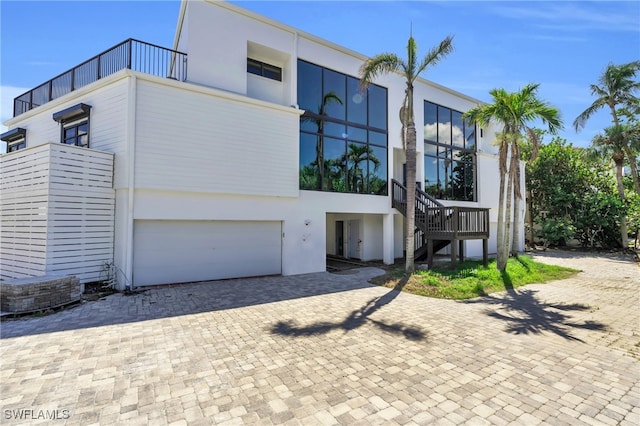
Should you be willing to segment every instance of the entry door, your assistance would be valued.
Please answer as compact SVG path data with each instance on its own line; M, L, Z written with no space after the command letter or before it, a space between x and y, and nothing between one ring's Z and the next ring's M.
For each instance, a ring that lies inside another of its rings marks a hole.
M361 257L360 251L361 245L361 241L359 236L360 220L351 220L348 222L349 232L349 242L348 253L350 258L355 258L360 259Z
M336 251L336 255L339 256L344 257L344 221L336 221L335 226L335 237Z

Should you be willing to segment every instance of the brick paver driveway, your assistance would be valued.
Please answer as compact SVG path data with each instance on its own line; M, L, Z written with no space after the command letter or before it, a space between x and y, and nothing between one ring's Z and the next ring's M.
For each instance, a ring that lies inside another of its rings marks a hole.
M428 299L369 285L367 279L381 272L370 267L351 274L325 274L224 281L153 289L133 296L115 295L49 316L2 322L0 407L3 424L29 423L33 417L57 417L60 424L342 424L640 424L640 270L632 260L576 254L553 253L537 255L545 261L564 264L584 270L574 278L545 285L530 285L516 292L464 302Z

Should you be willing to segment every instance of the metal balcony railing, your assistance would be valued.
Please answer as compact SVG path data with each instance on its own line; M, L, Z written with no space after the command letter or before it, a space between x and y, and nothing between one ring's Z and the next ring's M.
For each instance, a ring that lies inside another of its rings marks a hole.
M140 72L185 82L187 75L187 54L134 39L128 39L73 68L61 74L14 99L14 117L19 115L114 73L126 68Z

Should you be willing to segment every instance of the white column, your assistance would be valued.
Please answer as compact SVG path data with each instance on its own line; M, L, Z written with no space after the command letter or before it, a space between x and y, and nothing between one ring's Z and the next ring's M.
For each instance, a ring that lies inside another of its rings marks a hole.
M383 263L389 265L394 263L394 213L388 214L383 214Z

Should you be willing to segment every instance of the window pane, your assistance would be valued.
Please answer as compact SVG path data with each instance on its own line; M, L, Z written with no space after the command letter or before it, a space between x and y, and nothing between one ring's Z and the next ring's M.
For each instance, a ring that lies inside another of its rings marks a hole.
M433 144L427 143L425 143L424 146L424 154L426 155L437 156L437 146Z
M370 127L374 127L386 130L387 128L387 94L386 89L374 85L370 85L368 91L368 108L369 116L368 118Z
M326 115L337 119L346 120L346 110L345 106L346 98L346 76L342 74L326 69L324 71L324 87L323 108Z
M368 169L368 175L369 193L380 195L387 195L387 149L385 148L370 146L369 152Z
M465 130L466 148L471 150L475 149L476 145L476 130L475 132L476 126L472 122L466 121L465 122Z
M451 144L451 110L442 106L438 106L438 143Z
M364 193L367 192L367 174L369 155L369 149L366 144L353 143L349 143L347 149L348 185L348 192Z
M449 199L450 197L451 188L450 184L452 169L452 163L450 159L439 159L439 189L441 189L440 198L445 199Z
M327 121L325 121L323 129L325 130L323 134L336 137L336 138L340 138L345 139L347 135L345 125Z
M387 146L387 134L385 133L377 132L373 131L369 131L369 142L372 144L383 146Z
M86 147L88 146L88 136L89 135L85 134L78 137L78 141L77 145L79 146Z
M458 161L453 161L452 166L452 180L451 182L453 198L457 200L465 200L465 169L465 163Z
M317 153L316 149L318 136L304 133L300 133L300 173L299 177L300 181L300 189L313 189L318 190L322 188L319 186Z
M473 201L474 199L474 170L473 166L474 162L474 154L466 151L457 151L454 156L459 161L455 161L456 165L453 171L453 184L454 196L456 200Z
M347 127L347 135L348 139L352 140L356 140L362 142L366 142L367 140L367 131L364 129L351 126Z
M466 162L465 165L465 200L470 201L475 201L475 183L474 162Z
M348 121L364 125L367 124L367 92L361 92L359 86L359 80L352 77L347 77L347 119Z
M344 141L331 138L324 138L324 167L323 190L330 191L347 192L345 178L346 165L345 156L345 143Z
M437 142L437 107L435 104L425 101L424 106L424 139L430 141Z
M261 75L262 71L261 70L261 63L258 61L251 59L247 59L247 72L257 75Z
M464 147L464 143L465 139L463 123L462 117L462 113L455 111L451 111L452 125L452 142L454 146Z
M319 113L319 109L322 102L322 71L320 67L303 61L298 61L298 78L297 93L298 99L297 101L300 108L317 114Z
M75 126L73 127L65 128L64 131L64 138L67 139L73 137L75 137L77 128Z
M319 133L321 129L322 124L321 120L303 115L300 119L300 125L302 130L315 133Z
M446 147L440 146L438 146L438 156L441 158L451 158L451 149Z
M263 72L262 74L264 77L279 81L283 80L282 79L282 70L278 67L267 64L263 64Z
M26 148L26 143L24 140L20 140L22 141L12 142L8 144L7 152L13 152L22 149Z
M424 185L424 191L434 196L438 196L439 192L438 179L437 158L430 156L424 156L424 174L425 178Z
M446 178L446 174L445 163L443 159L438 159L436 165L437 167L438 179L435 192L431 194L441 199L446 199L445 194L445 188L447 179Z

